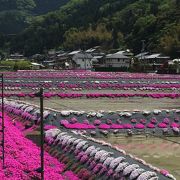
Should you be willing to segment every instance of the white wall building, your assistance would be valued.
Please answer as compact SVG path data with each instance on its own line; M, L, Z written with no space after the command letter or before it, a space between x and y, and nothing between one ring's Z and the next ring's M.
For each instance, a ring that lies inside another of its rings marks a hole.
M93 58L94 57L90 54L82 52L79 52L75 54L72 56L72 62L73 60L75 64L75 68L78 69L90 69L92 68L93 60L94 62Z
M122 53L117 53L113 54L108 54L105 58L104 63L105 67L112 67L119 68L124 67L129 68L131 63L131 58L127 56L126 56Z

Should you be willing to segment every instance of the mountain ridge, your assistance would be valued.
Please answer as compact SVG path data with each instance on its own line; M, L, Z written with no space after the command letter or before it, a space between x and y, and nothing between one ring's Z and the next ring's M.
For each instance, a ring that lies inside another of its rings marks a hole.
M0 32L6 34L16 34L28 27L29 23L33 17L45 14L49 12L55 11L68 2L69 0L21 0L0 0Z
M14 52L18 51L27 55L31 55L37 53L43 53L50 49L62 49L71 50L79 48L86 49L97 45L106 50L111 49L119 49L128 48L132 49L135 53L141 51L141 41L146 39L146 50L153 51L159 51L165 54L175 57L179 55L180 43L180 4L179 0L97 0L70 0L54 12L49 12L46 14L35 17L26 29L16 36L10 43L10 51Z

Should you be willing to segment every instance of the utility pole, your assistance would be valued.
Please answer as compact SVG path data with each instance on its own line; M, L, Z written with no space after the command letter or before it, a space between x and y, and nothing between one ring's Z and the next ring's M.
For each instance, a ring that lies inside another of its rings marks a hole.
M41 125L41 180L44 180L44 127L43 112L43 88L40 88L40 111Z
M4 77L2 73L1 78L1 91L2 89L1 93L2 105L1 103L2 111L2 118L1 116L2 120L2 130L1 128L2 135L2 166L4 170L5 166L5 132L4 117Z
M141 55L141 61L143 65L143 71L145 71L145 66L144 61L143 54L145 50L145 40L141 40L142 44Z
M44 128L43 113L43 88L40 88L40 91L37 93L35 95L40 98L40 144L41 142L40 146L41 152L40 151L41 165L40 171L41 173L41 180L44 180Z

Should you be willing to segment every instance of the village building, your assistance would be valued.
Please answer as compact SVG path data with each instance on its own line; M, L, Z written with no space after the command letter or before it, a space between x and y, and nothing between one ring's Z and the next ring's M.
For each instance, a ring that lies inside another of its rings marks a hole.
M95 61L97 60L92 58L94 57L89 53L88 53L81 51L82 52L78 52L72 56L72 59L74 67L72 68L77 69L83 69L87 70L88 69L92 69L93 65L93 61ZM70 54L71 56L71 53Z
M24 55L17 53L13 53L15 54L10 54L9 58L7 58L7 60L12 61L17 61L21 60L21 61L25 59Z
M124 56L124 51L119 51L119 52L112 54L110 54L106 55L105 59L104 60L104 65L105 67L120 68L129 68L131 63L131 57L129 57L125 55Z
M141 53L137 55L136 54L136 58L138 58L141 64L142 63L144 66L147 65L154 70L157 70L161 68L164 64L168 64L168 62L170 59L170 57L169 56L165 56L159 53L156 53L152 54L148 52L143 52L145 53Z

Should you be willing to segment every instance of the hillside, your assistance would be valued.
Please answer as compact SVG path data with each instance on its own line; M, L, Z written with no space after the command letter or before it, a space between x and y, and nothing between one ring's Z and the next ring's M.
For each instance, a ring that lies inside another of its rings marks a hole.
M65 4L69 0L0 0L0 31L1 33L10 34L15 34L21 31L26 27L29 25L33 16L44 14L49 12L52 11L59 9L59 7Z
M97 0L69 0L71 1L57 11L40 16L37 16L31 23L28 28L18 35L11 43L11 50L16 51L25 52L26 55L31 55L37 53L41 53L49 49L55 48L60 49L64 48L70 50L79 48L86 49L90 47L100 45L104 49L130 48L135 52L139 52L141 48L141 39L146 40L146 50L150 50L155 52L160 50L166 54L176 57L179 53L180 45L180 0Z

